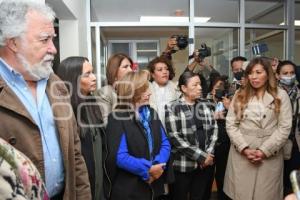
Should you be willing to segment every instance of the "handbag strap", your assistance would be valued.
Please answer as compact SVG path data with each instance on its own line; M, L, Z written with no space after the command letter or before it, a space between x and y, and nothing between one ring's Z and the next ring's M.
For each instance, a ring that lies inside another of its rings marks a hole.
M294 139L295 138L296 130L298 119L299 103L299 101L300 99L296 99L296 109L294 113L295 115L293 117L292 124L292 128L290 136L290 139Z

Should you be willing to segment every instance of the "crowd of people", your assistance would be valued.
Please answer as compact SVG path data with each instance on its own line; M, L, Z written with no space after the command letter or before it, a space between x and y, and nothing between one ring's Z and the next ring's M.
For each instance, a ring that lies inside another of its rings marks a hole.
M289 177L292 170L300 169L300 154L299 111L300 91L296 65L290 60L281 61L266 57L256 57L246 63L247 59L240 56L231 59L231 67L234 78L230 84L228 77L219 73L213 66L208 66L210 74L208 79L201 74L205 62L194 53L193 60L179 77L177 85L173 80L175 73L172 62L173 49L176 45L174 38L170 38L165 51L148 63L148 70L132 71L132 58L122 53L113 54L108 60L106 68L107 85L101 88L96 87L96 78L93 67L87 58L78 56L68 57L62 61L54 73L52 69L52 62L57 51L52 40L56 36L53 25L55 14L47 4L25 0L2 0L0 4L0 192L0 199L85 200L171 200L210 200L214 180L216 181L218 200L282 200L284 196L293 193ZM198 65L201 70L194 70Z

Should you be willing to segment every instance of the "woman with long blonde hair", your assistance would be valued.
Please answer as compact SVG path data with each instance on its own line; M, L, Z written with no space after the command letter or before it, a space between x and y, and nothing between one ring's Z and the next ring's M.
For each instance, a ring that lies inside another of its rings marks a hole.
M283 153L282 148L287 140L290 132L292 121L291 105L287 93L283 90L277 87L276 80L272 71L271 64L267 58L259 57L252 60L248 65L245 72L245 86L237 91L230 106L226 120L226 128L231 141L231 146L227 166L224 184L224 192L231 198L235 200L258 200L267 199L278 200L283 198Z

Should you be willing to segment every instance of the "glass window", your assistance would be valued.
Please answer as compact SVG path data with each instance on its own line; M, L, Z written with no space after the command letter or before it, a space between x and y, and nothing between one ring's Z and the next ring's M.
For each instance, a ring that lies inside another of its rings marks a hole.
M148 65L149 62L157 56L158 56L159 52L158 51L158 42L149 42L143 41L145 42L136 42L137 64L138 62L139 69L146 69Z
M248 59L250 59L256 56L253 51L253 46L256 45L260 45L261 52L259 55L271 57L276 57L280 59L284 59L285 58L284 53L284 31L282 30L259 29L246 29L246 34L245 41L246 39L245 50L245 54ZM264 45L268 46L267 47L266 49Z
M112 46L112 43L127 43L123 49L128 49L130 53L128 55L132 58L133 62L138 64L139 69L144 69L150 60L156 56L161 54L166 48L168 39L173 35L188 35L188 27L121 27L115 28L109 27L111 28L101 28L105 37L109 41L108 50L108 58L113 52L117 52L117 48ZM176 77L173 79L176 80L183 70L188 63L188 48L179 51L172 55L172 59L173 65L176 71ZM118 49L118 51L122 50L122 49Z
M100 51L100 62L101 60L100 64L101 78L100 77L101 81L101 86L106 85L106 81L105 83L106 77L106 46L105 42L102 37L100 43L100 45L101 50Z
M119 41L121 42L115 42L111 43L110 48L110 55L112 55L116 53L122 53L130 56L131 55L130 52L130 44L129 42L125 42Z
M295 35L295 45L294 49L295 47L294 62L298 65L300 65L300 12L296 12L300 10L300 0L296 0L295 11L296 26Z
M294 62L298 65L300 65L300 29L299 29L295 31L295 49Z
M155 20L159 20L158 22L162 21L161 19L168 21L173 19L171 18L164 18L159 19L155 18L149 18L150 16L163 17L172 17L179 16L186 17L186 20L188 20L189 12L189 0L176 0L178 1L170 0L163 0L165 1L157 0L146 1L144 0L132 0L128 1L120 0L91 0L91 21L99 21L103 22L110 21L120 22L127 21L132 21L137 22L141 20L151 20L152 23Z
M238 40L238 28L196 28L195 49L199 49L202 43L204 43L211 48L211 56L206 58L205 59L207 65L211 65L219 72L224 75L231 75L230 68L230 61L233 57L237 56L239 51ZM203 70L204 75L208 78L209 72L209 68Z
M295 19L299 21L297 25L298 26L300 26L300 11L299 13L300 7L300 1L299 1L295 3Z
M246 23L268 24L276 24L278 25L283 23L284 25L284 1L282 0L258 0L260 1L254 0L246 0L245 3L245 13Z
M223 1L217 0L196 0L195 3L195 21L196 23L199 19L202 22L206 22L205 17L209 17L208 22L238 22L239 16L239 0L221 0Z
M92 63L93 67L95 67L95 73L96 73L98 69L96 67L97 66L96 63L96 37L95 39L96 35L95 31L96 31L95 27L91 27L91 47L92 61L89 61Z

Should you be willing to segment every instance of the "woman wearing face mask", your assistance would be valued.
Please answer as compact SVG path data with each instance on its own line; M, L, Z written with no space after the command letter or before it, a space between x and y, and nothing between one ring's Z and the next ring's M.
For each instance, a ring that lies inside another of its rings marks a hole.
M179 97L179 92L176 88L175 84L171 81L175 75L172 65L171 61L163 57L157 57L151 61L150 62L148 66L151 76L150 83L149 87L152 94L150 97L150 105L156 110L163 125L165 126L164 120L165 116L165 111L164 106L169 102Z
M210 104L207 100L199 99L201 95L201 83L198 75L190 71L186 71L179 77L178 86L184 96L169 103L165 106L166 110L165 118L166 124L166 130L169 136L170 141L172 145L173 166L175 177L175 181L171 186L171 195L173 200L201 199L208 200L211 192L211 183L213 179L214 169L212 166L214 162L214 153L215 143L217 139L217 124L214 119L213 113L214 105Z
M102 150L104 149L105 133L102 127L103 125L101 110L95 98L92 94L96 89L96 77L93 71L93 67L85 57L77 57L69 57L61 62L57 70L57 74L66 84L66 86L71 94L71 103L77 122L80 131L79 134L81 142L81 150L87 166L93 200L100 200L104 199L103 182L103 157L107 154Z
M292 126L291 120L292 116L290 100L286 92L278 87L276 81L270 62L267 58L258 57L250 61L245 71L245 85L236 92L230 105L226 119L226 129L231 142L224 182L224 191L231 199L238 200L283 200L283 147L287 140Z
M292 170L300 168L300 154L299 150L300 144L300 138L298 125L299 123L299 115L300 111L299 107L300 103L300 91L298 86L296 83L296 77L295 73L296 65L292 62L287 60L280 62L277 68L276 75L279 82L279 86L285 90L289 95L292 106L293 115L292 126L291 132L289 136L289 140L291 151L291 155L289 159L285 160L284 167L284 191L285 195L286 195L292 192L291 184L289 179L289 175Z
M107 85L96 91L94 94L98 96L97 99L100 105L102 112L104 124L105 127L107 124L107 120L108 116L116 105L117 103L117 97L116 93L115 88L116 83L122 79L125 74L132 71L132 66L133 62L131 58L126 55L121 53L119 53L112 55L109 59L106 67L106 71Z

